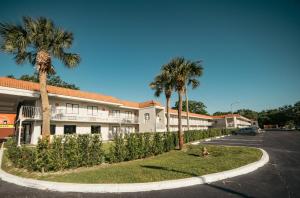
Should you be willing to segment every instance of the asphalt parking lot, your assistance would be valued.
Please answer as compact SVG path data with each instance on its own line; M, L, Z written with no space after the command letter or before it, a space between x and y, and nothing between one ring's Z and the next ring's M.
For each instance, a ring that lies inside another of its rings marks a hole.
M109 194L99 194L67 193L52 192L26 188L0 181L0 197L86 197L156 197L167 197L171 198L178 197L237 197L287 197L300 197L300 132L290 131L269 131L265 133L257 136L232 136L205 142L205 144L214 144L238 146L246 146L259 147L264 149L270 154L270 162L263 167L251 173L209 184L203 185L198 185L189 187L169 190L133 193Z

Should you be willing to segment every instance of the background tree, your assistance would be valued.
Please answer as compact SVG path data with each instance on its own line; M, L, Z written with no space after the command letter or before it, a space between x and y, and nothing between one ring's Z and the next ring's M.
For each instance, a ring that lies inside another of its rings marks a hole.
M189 112L193 113L209 115L206 109L207 108L204 103L200 101L191 100L190 99L188 103L189 107ZM186 101L183 101L183 105L182 107L183 111L187 111L186 106ZM178 109L178 102L177 100L175 104L173 108L172 106L172 109Z
M245 117L253 120L257 120L258 118L258 112L248 109L240 109L235 112L233 113L238 114Z
M184 64L185 67L187 71L186 75L184 91L185 95L186 110L187 116L187 126L188 130L190 130L189 117L189 108L188 91L188 86L191 85L192 87L192 89L196 89L200 84L200 82L198 79L202 74L203 73L203 69L201 65L201 61L191 61L187 60Z
M161 70L161 73L156 76L153 82L151 82L149 86L151 87L151 89L155 90L155 96L158 97L160 96L162 92L165 94L166 100L167 120L167 131L170 131L170 114L169 110L170 106L170 99L173 91L173 87L172 80L171 72L166 69L169 67L165 66L165 70Z
M262 129L264 125L277 125L280 127L290 127L294 126L296 127L300 127L300 100L293 105L285 105L281 107L272 109L264 110L258 112L248 109L239 109L233 113L238 114L253 120L258 120L259 125ZM212 115L222 115L231 114L231 112L216 112Z
M214 115L212 116L225 115L233 113L230 111L225 112L218 111L212 114ZM234 113L235 113L235 112L234 111Z
M79 64L80 58L78 54L70 53L64 50L71 48L73 41L73 34L55 26L53 22L49 19L42 17L35 19L28 17L23 17L23 24L18 25L7 23L0 23L1 48L4 52L12 54L17 64L22 64L27 61L36 67L36 69L39 75L40 90L42 107L43 127L43 137L48 137L50 134L50 110L47 89L47 75L54 72L54 68L52 64L52 58L56 58L62 61L66 67L71 68Z
M47 85L49 85L66 88L77 90L81 89L74 84L68 83L61 79L61 77L55 74L49 74L47 77ZM22 75L18 78L17 78L12 75L8 75L7 77L21 80L33 82L39 82L39 80L38 73L36 72L32 75L27 75L29 74Z

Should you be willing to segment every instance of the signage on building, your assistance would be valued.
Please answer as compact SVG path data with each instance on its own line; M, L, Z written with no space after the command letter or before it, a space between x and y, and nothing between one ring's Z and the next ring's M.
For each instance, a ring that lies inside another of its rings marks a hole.
M15 117L16 119L16 114L0 114L0 128L12 128L14 127Z

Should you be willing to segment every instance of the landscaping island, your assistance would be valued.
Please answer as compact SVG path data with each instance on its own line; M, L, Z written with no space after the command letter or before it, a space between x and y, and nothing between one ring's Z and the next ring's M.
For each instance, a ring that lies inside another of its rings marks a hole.
M198 176L234 169L256 161L260 159L262 155L262 153L259 149L246 147L212 146L204 146L208 148L209 156L201 156L203 145L186 145L186 149L180 151L178 150L172 150L168 152L151 157L130 161L111 164L103 164L91 167L84 167L54 172L49 172L43 173L35 171L31 172L21 168L15 168L7 157L7 152L4 153L2 167L3 170L9 173L23 177L31 178L50 181L74 183L136 183L151 182L186 178Z

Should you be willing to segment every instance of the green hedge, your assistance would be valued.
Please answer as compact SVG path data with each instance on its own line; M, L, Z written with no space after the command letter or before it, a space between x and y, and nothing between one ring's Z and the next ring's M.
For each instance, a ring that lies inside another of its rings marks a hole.
M110 148L108 159L110 163L113 163L138 159L156 155L175 149L178 144L178 139L177 132L158 132L156 133L135 133L127 134L123 135L118 133L114 135L114 144ZM186 143L206 138L224 135L230 134L232 130L224 129L211 129L207 130L202 130L184 131L184 139L185 143Z
M47 139L39 140L37 146L32 148L23 146L17 148L16 139L14 138L9 139L6 144L9 158L15 167L22 168L32 171L39 171L43 172L52 171L56 171L71 168L75 168L85 166L91 166L95 165L100 164L104 161L104 153L102 149L102 143L100 135L70 135L65 136L54 136L50 145Z
M97 165L102 163L107 159L109 163L114 163L133 160L156 155L175 149L178 145L178 137L177 132L158 132L156 133L134 133L126 134L118 133L114 134L114 143L110 148L106 157L105 155L102 146L101 136L96 134L92 135L76 135L54 136L51 143L49 144L48 140L39 140L36 147L17 147L16 138L10 138L6 144L8 156L11 162L18 168L24 168L30 171L42 171L40 172L55 171L80 167ZM230 134L233 131L225 129L211 129L207 130L202 130L184 131L184 139L185 143L211 137Z

